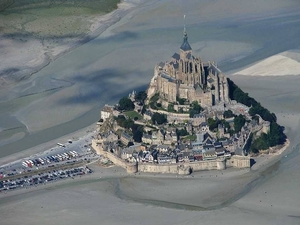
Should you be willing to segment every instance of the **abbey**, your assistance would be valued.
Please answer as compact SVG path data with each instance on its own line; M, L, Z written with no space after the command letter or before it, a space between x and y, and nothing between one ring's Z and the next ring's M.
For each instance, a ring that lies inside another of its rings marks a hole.
M204 62L198 57L192 56L192 49L188 41L187 31L184 28L183 42L180 48L180 53L175 53L172 57L171 61L167 62L162 62L155 66L154 75L148 89L148 98L151 98L154 94L159 93L160 99L166 103L175 103L179 98L188 100L190 102L197 101L203 107L209 107L221 103L227 103L229 100L229 89L227 79L217 66L212 62Z

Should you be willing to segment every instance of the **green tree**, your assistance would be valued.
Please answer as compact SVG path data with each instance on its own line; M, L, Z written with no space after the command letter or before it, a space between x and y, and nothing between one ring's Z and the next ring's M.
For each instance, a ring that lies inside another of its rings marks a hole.
M251 97L248 96L248 93L244 93L235 83L228 78L229 90L229 94L230 98L250 107L249 113L252 117L253 116L257 114L261 116L262 118L263 119L270 122L276 122L277 120L276 116L274 113L270 113L267 109L261 106L256 100Z
M134 121L130 119L126 120L123 122L123 127L127 129L132 129L132 128L134 125Z
M208 118L208 124L210 131L216 131L214 130L218 128L218 125L219 121L215 120L212 118Z
M157 109L156 104L159 98L159 94L157 93L155 94L154 94L151 98L149 102L150 108L155 109Z
M202 108L199 104L198 101L193 101L191 105L190 104L191 108L189 112L190 116L190 118L193 118L195 114L199 114L203 109Z
M118 125L123 127L123 122L127 119L123 116L125 115L120 115L114 119L116 120Z
M157 113L157 112L153 114L151 119L153 123L153 124L157 124L159 125L163 124L167 122L167 119L165 115L163 114Z
M119 102L119 109L122 110L129 111L134 109L134 104L128 97L124 97L120 99Z
M283 127L278 125L276 122L272 122L270 125L270 131L268 135L269 139L268 137L270 147L277 146L275 145L283 144L286 140L286 136L283 132L284 128Z
M179 129L181 130L176 130L177 135L180 136L185 136L189 134L186 129Z
M192 104L192 109L196 111L198 113L199 113L203 110L201 106L199 105L198 101L193 101Z
M196 113L194 110L190 110L189 113L189 117L192 118L193 118Z
M133 132L133 138L135 142L139 142L139 144L142 140L143 132L141 130L137 130Z
M251 116L255 116L257 114L261 116L263 120L271 122L276 122L277 119L275 114L274 113L270 113L269 110L268 110L260 105L258 102L257 104L251 107L249 111L249 113Z
M234 115L232 111L230 110L228 110L223 113L224 118L229 118L234 117Z
M184 105L186 100L185 98L177 98L177 100L179 104L180 105Z
M223 120L225 119L221 120L221 122L223 126L225 128L225 132L226 130L228 132L230 129L231 128L229 123L225 120Z
M233 81L228 78L227 79L229 87L229 97L232 99L249 107L254 105L257 104L256 100L251 97L248 96L248 93L244 93Z
M260 137L259 137L254 140L252 140L252 143L250 147L250 151L254 153L258 153L260 149L261 150L265 150L269 148L268 137L268 135L263 133Z
M174 108L174 104L170 103L169 105L168 103L168 107L167 111L170 112L175 112Z
M140 102L143 103L145 102L143 101L145 101L147 97L147 93L145 91L141 91L137 93L135 97L135 100Z
M246 121L243 115L240 115L234 118L234 128L236 133L239 132L244 125Z
M270 125L270 132L267 134L264 133L259 137L252 141L250 148L250 151L254 153L258 153L260 149L261 150L265 150L269 148L277 145L282 144L286 141L286 136L283 132L284 128L283 127L278 125L276 122L272 122Z

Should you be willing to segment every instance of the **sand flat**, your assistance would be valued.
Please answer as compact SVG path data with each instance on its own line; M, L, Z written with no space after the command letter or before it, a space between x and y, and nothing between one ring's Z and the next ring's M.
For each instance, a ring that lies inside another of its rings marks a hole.
M124 176L124 171L113 168L105 175L99 171L97 181L90 182L78 180L30 190L29 192L1 198L0 206L1 216L1 223L5 225L16 224L55 224L154 224L219 224L244 225L263 224L269 225L280 224L299 224L299 184L297 183L300 179L297 166L299 159L299 94L299 81L297 76L271 77L232 76L232 79L244 90L273 112L280 113L279 122L286 127L287 134L291 141L290 153L267 171L259 170L246 174L251 178L258 178L257 182L251 183L243 176L238 179L225 173L219 185L217 181L220 177L202 177L186 182L173 178L161 176L156 180L155 176L134 178ZM220 40L220 48L215 48L213 53L226 58L226 41L248 43L253 50L240 46L241 50L231 51L228 65L225 60L220 66L225 72L231 69L238 69L299 46L298 32L300 27L295 17L299 16L299 4L293 1L285 1L273 0L269 2L253 1L255 2L243 1L237 6L234 0L218 1L205 1L203 6L197 1L169 1L151 1L126 16L100 37L54 62L38 73L32 79L41 78L45 81L54 76L68 80L76 80L76 84L83 90L90 87L101 90L101 103L116 100L130 89L146 86L152 76L154 62L169 60L169 56L179 49L182 39L182 17L175 14L190 14L187 24L191 45L202 40ZM228 194L232 202L215 210L194 210L176 208L176 203L188 205L192 203L203 207L220 203L220 199ZM80 117L73 121L76 126L69 130L65 125L66 133L79 128ZM32 110L40 110L41 114L45 112L36 101ZM118 191L118 186L129 198L123 198ZM104 93L112 93L115 88L119 93L105 97ZM93 116L99 119L99 110L95 110ZM182 192L186 190L188 191L186 200ZM175 8L169 11L168 2ZM113 178L101 180L100 177L112 177L114 173ZM58 132L58 128L45 136ZM50 103L54 98L46 96ZM86 122L92 116L87 113ZM219 12L227 3L226 10ZM127 82L128 86L122 86L122 82ZM142 190L149 190L144 196ZM217 174L214 172L208 172L212 176ZM126 181L119 186L120 180ZM200 185L203 179L206 185ZM165 204L174 200L174 204ZM246 18L253 18L253 23ZM84 105L86 112L91 112ZM202 18L200 10L205 13ZM156 11L155 18L151 16ZM138 47L144 50L136 51ZM122 61L119 67L117 61ZM172 44L175 48L169 49ZM65 112L62 106L61 113ZM246 191L240 193L241 189ZM23 86L27 88L31 85Z
M280 55L275 55L263 60L263 61L257 63L250 67L235 73L234 75L238 75L259 76L279 76L296 75L300 75L300 62L286 56L279 54Z

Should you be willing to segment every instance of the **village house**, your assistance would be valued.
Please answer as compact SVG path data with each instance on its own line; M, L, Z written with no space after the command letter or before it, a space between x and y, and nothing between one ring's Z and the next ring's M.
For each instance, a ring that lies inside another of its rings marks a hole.
M121 158L124 159L129 159L127 158L132 157L132 155L135 150L135 148L128 147L123 149L122 148L121 154Z
M149 151L140 151L138 155L139 161L142 162L147 162L152 163L154 160L154 158L151 152Z
M127 146L129 142L132 142L133 140L131 136L127 133L124 131L121 135L120 139L123 144Z
M174 132L172 131L170 132L166 132L166 135L165 133L163 144L167 145L171 145L172 143L176 143L177 141L177 135L175 131Z
M152 144L152 134L146 134L144 133L142 137L142 142L146 144Z
M151 120L153 114L150 110L146 110L143 116L144 119L148 121L152 121Z
M119 156L120 156L120 153L122 149L121 149L117 143L107 143L103 145L103 149L106 151L113 153Z
M163 144L164 139L164 135L160 129L159 131L155 132L152 133L152 144L154 145L158 145Z
M204 146L203 144L204 153L212 151L215 151L215 148L213 144L205 144Z
M193 149L194 160L197 161L202 161L203 159L203 150L195 150Z
M116 142L118 141L118 137L114 132L110 131L110 132L105 134L103 138L103 142Z
M214 112L215 116L214 115L215 119L222 120L224 119L224 112L222 111L216 111Z
M233 152L235 151L235 147L232 140L228 139L224 140L221 141L223 146L226 150L226 151Z
M226 154L225 148L221 147L223 148L217 148L215 151L217 156L219 157L220 156L224 156L225 152Z
M137 145L133 145L129 147L122 149L121 154L121 158L124 159L129 159L127 158L133 157L137 159L139 157L139 153L143 151L141 151L141 145L139 144L135 144Z
M167 163L171 163L171 156L170 156L166 154L158 154L157 159L158 163L160 164Z
M159 152L163 153L167 153L169 149L169 146L165 145L158 145L157 148L158 151L159 149Z
M204 153L203 154L203 160L213 160L217 159L217 154L216 156L215 150L210 150Z

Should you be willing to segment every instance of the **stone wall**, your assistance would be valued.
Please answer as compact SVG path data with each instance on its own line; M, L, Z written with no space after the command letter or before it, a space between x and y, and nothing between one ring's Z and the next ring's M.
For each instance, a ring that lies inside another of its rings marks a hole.
M140 163L138 166L138 170L139 172L158 173L162 173L183 174L189 174L190 172L194 172L208 170L222 170L226 169L225 161L223 160L212 160L210 161L200 161L187 163L177 164L160 164L144 163Z
M229 159L226 160L226 167L244 168L250 168L250 157L248 156L241 156L235 155L233 156Z
M140 172L157 173L165 173L178 174L178 169L179 165L177 164L160 164L140 163L138 167L138 171Z
M150 111L154 113L156 112L158 113L167 115L168 122L169 121L171 121L176 119L177 120L182 120L180 121L189 120L190 118L188 113L175 113L169 112L162 110L158 110L150 109Z
M123 168L126 169L127 173L134 173L138 172L138 168L137 163L130 163L123 160L112 153L110 152L104 151L102 147L100 147L102 146L97 144L97 140L92 140L92 148L95 150L97 154L102 155L107 158L114 163L114 164Z
M227 160L223 159L189 162L190 163L164 164L142 163L139 164L135 163L130 163L123 160L112 153L103 150L101 146L97 144L97 140L92 140L92 147L97 153L106 157L116 165L124 168L129 173L143 172L154 173L160 173L183 174L188 174L192 172L202 171L209 170L224 170L228 167L243 168L250 168L250 157L246 156L238 156L236 155Z

